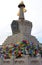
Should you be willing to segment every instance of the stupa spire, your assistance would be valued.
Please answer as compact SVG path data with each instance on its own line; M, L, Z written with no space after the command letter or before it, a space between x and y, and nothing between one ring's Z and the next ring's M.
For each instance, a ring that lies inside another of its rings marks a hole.
M24 19L24 12L26 12L25 6L22 0L21 2L18 6L20 9L18 14L19 18L20 19Z

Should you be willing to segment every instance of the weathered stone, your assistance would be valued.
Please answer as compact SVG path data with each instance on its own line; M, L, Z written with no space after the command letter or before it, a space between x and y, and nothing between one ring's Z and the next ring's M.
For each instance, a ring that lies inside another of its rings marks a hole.
M28 41L33 43L35 45L39 44L39 42L36 38L36 37L31 35L32 26L32 22L25 20L24 16L23 7L24 9L24 4L20 5L22 4L19 5L20 10L19 14L20 12L19 19L20 20L13 20L13 21L11 25L12 31L12 35L7 37L8 38L4 41L3 45L7 45L12 43L15 44L18 42L19 42L25 39L25 40L29 40ZM12 59L8 59L9 61L8 63L7 59L5 60L3 60L3 64L1 64L2 62L0 60L0 65L42 65L42 61L41 57L38 57L34 58L28 56L28 55L24 55L26 56L23 56L23 58L16 59L15 57Z

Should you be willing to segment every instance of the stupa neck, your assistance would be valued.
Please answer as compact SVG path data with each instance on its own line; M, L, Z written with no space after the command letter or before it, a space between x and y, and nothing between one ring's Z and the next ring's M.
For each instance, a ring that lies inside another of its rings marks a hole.
M24 15L23 8L23 7L20 8L20 12L19 19L24 19Z

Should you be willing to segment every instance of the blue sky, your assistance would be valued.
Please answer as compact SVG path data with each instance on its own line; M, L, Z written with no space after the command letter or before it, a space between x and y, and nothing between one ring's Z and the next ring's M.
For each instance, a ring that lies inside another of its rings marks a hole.
M2 44L7 37L8 36L12 35L11 28L10 26L12 22L12 20L14 20L18 19L18 18L17 14L19 10L17 6L18 6L18 4L22 1L20 0L0 0L0 46ZM31 21L33 25L32 32L30 33L34 36L36 36L36 37L39 41L40 42L42 43L42 0L23 0L26 6L27 12L25 14L25 19Z

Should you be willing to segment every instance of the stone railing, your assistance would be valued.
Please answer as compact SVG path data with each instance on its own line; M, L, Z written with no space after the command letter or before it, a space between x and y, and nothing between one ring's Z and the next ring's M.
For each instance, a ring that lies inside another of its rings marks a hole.
M29 65L42 65L42 58L40 57L28 57L28 59Z
M42 58L40 57L30 57L27 55L22 58L18 58L6 59L1 60L0 58L0 65L42 65Z

